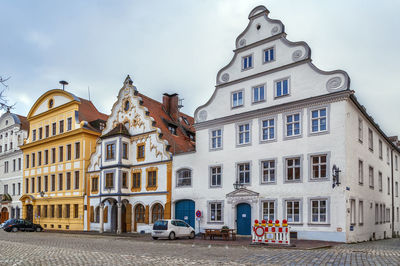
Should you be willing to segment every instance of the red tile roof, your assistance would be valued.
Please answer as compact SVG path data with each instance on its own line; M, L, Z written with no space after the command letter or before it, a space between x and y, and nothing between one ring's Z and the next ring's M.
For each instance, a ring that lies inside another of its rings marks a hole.
M19 115L17 114L18 117L21 123L21 129L24 130L29 131L29 123L26 117L24 116Z
M155 120L155 126L161 130L163 134L162 139L167 140L170 146L169 151L175 154L177 154L196 150L195 149L195 142L191 140L189 135L195 135L195 130L193 126L194 122L194 118L186 114L179 112L179 117L178 121L174 120L167 112L162 103L159 102L140 93L137 94L142 98L143 106L147 108L151 117ZM168 123L176 127L176 135L172 134L168 128ZM189 126L183 121L182 117L186 118L189 123Z
M102 120L106 122L108 118L108 115L102 113L97 110L97 109L91 101L81 98L79 98L79 99L81 103L79 106L78 117L79 121L84 121L91 122L97 120ZM98 131L100 130L98 129L97 129L92 126L88 123L87 127L93 130Z

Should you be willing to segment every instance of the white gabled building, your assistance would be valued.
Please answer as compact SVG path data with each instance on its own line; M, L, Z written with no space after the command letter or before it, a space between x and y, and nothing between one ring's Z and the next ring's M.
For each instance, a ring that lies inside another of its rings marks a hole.
M399 172L398 168L399 150L380 129L359 103L350 87L350 79L346 72L340 70L325 72L312 65L310 47L304 42L292 42L286 39L283 22L268 18L269 12L264 6L259 6L250 11L248 27L237 37L233 59L217 73L216 88L209 101L195 110L196 151L175 156L173 167L173 215L196 226L197 232L207 228L220 228L224 225L237 229L238 234L249 235L254 219L287 219L296 238L346 242L360 241L390 237L399 232L399 203L398 192ZM333 179L333 165L339 170L339 182ZM195 210L203 211L201 219L195 222Z
M21 210L22 206L21 202L19 200L22 194L22 181L23 153L18 147L23 144L23 140L27 137L27 133L29 129L29 125L26 117L21 116L8 111L0 117L0 195L1 193L0 210L1 214L0 219L0 223L2 223L9 218L20 218L22 214Z

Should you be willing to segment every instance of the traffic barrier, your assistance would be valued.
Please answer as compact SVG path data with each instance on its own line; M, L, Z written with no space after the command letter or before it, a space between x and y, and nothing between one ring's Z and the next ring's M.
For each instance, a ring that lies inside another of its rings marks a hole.
M281 244L290 245L290 227L288 227L287 220L282 220L282 226L279 220L276 220L274 224L272 220L268 220L268 225L265 220L261 220L261 225L258 220L255 220L254 225L252 228L252 243L264 243Z

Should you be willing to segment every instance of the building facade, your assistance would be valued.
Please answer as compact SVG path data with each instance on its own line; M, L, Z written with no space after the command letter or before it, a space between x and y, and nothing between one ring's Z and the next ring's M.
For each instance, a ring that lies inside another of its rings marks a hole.
M175 156L173 167L173 211L175 218L187 219L199 232L206 228L219 228L224 225L237 229L238 234L249 235L254 220L287 219L294 237L301 239L313 239L346 242L360 241L391 237L399 232L398 167L399 149L392 143L358 102L350 86L350 80L346 72L340 70L327 72L319 69L311 62L311 48L304 42L292 42L286 39L283 22L269 18L269 11L262 5L250 11L248 27L237 37L233 59L217 73L216 88L208 102L195 110L196 151ZM196 210L202 211L202 217L196 223L194 215Z
M23 144L23 140L27 137L29 126L26 117L11 113L9 111L0 116L0 191L1 195L0 210L1 211L0 222L1 223L10 218L21 218L21 210L22 206L19 200L22 194L22 175L23 159L22 152L18 147Z
M89 162L90 154L94 151L97 139L108 117L98 111L92 102L78 97L64 90L55 89L42 94L32 107L27 117L30 125L29 136L21 148L24 157L23 182L21 202L23 207L23 218L39 223L47 230L84 230L84 196L87 190L86 173Z
M105 128L97 142L96 150L91 157L87 177L90 190L87 194L86 230L118 232L149 232L154 222L159 219L171 217L172 156L177 153L190 151L194 149L194 141L193 118L179 112L178 99L177 94L169 95L164 93L163 104L139 93L128 75L118 95L118 99L113 106Z

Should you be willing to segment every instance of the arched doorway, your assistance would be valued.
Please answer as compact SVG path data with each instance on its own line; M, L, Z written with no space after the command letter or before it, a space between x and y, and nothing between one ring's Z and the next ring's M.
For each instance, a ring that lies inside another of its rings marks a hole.
M29 204L27 205L26 206L26 217L25 219L31 222L33 222L33 205Z
M137 204L135 208L135 216L134 231L137 231L137 224L140 223L145 223L145 207L141 204Z
M237 224L237 234L240 235L250 235L251 233L251 207L249 204L245 203L241 203L236 206L237 210L237 218L236 216Z
M9 219L9 214L8 209L7 207L3 207L1 210L0 222L2 223Z
M175 203L175 218L178 219L183 220L193 227L194 229L195 227L195 202L191 200L182 200Z
M116 204L112 204L111 209L111 231L112 233L116 233L117 232L118 218L118 208Z

